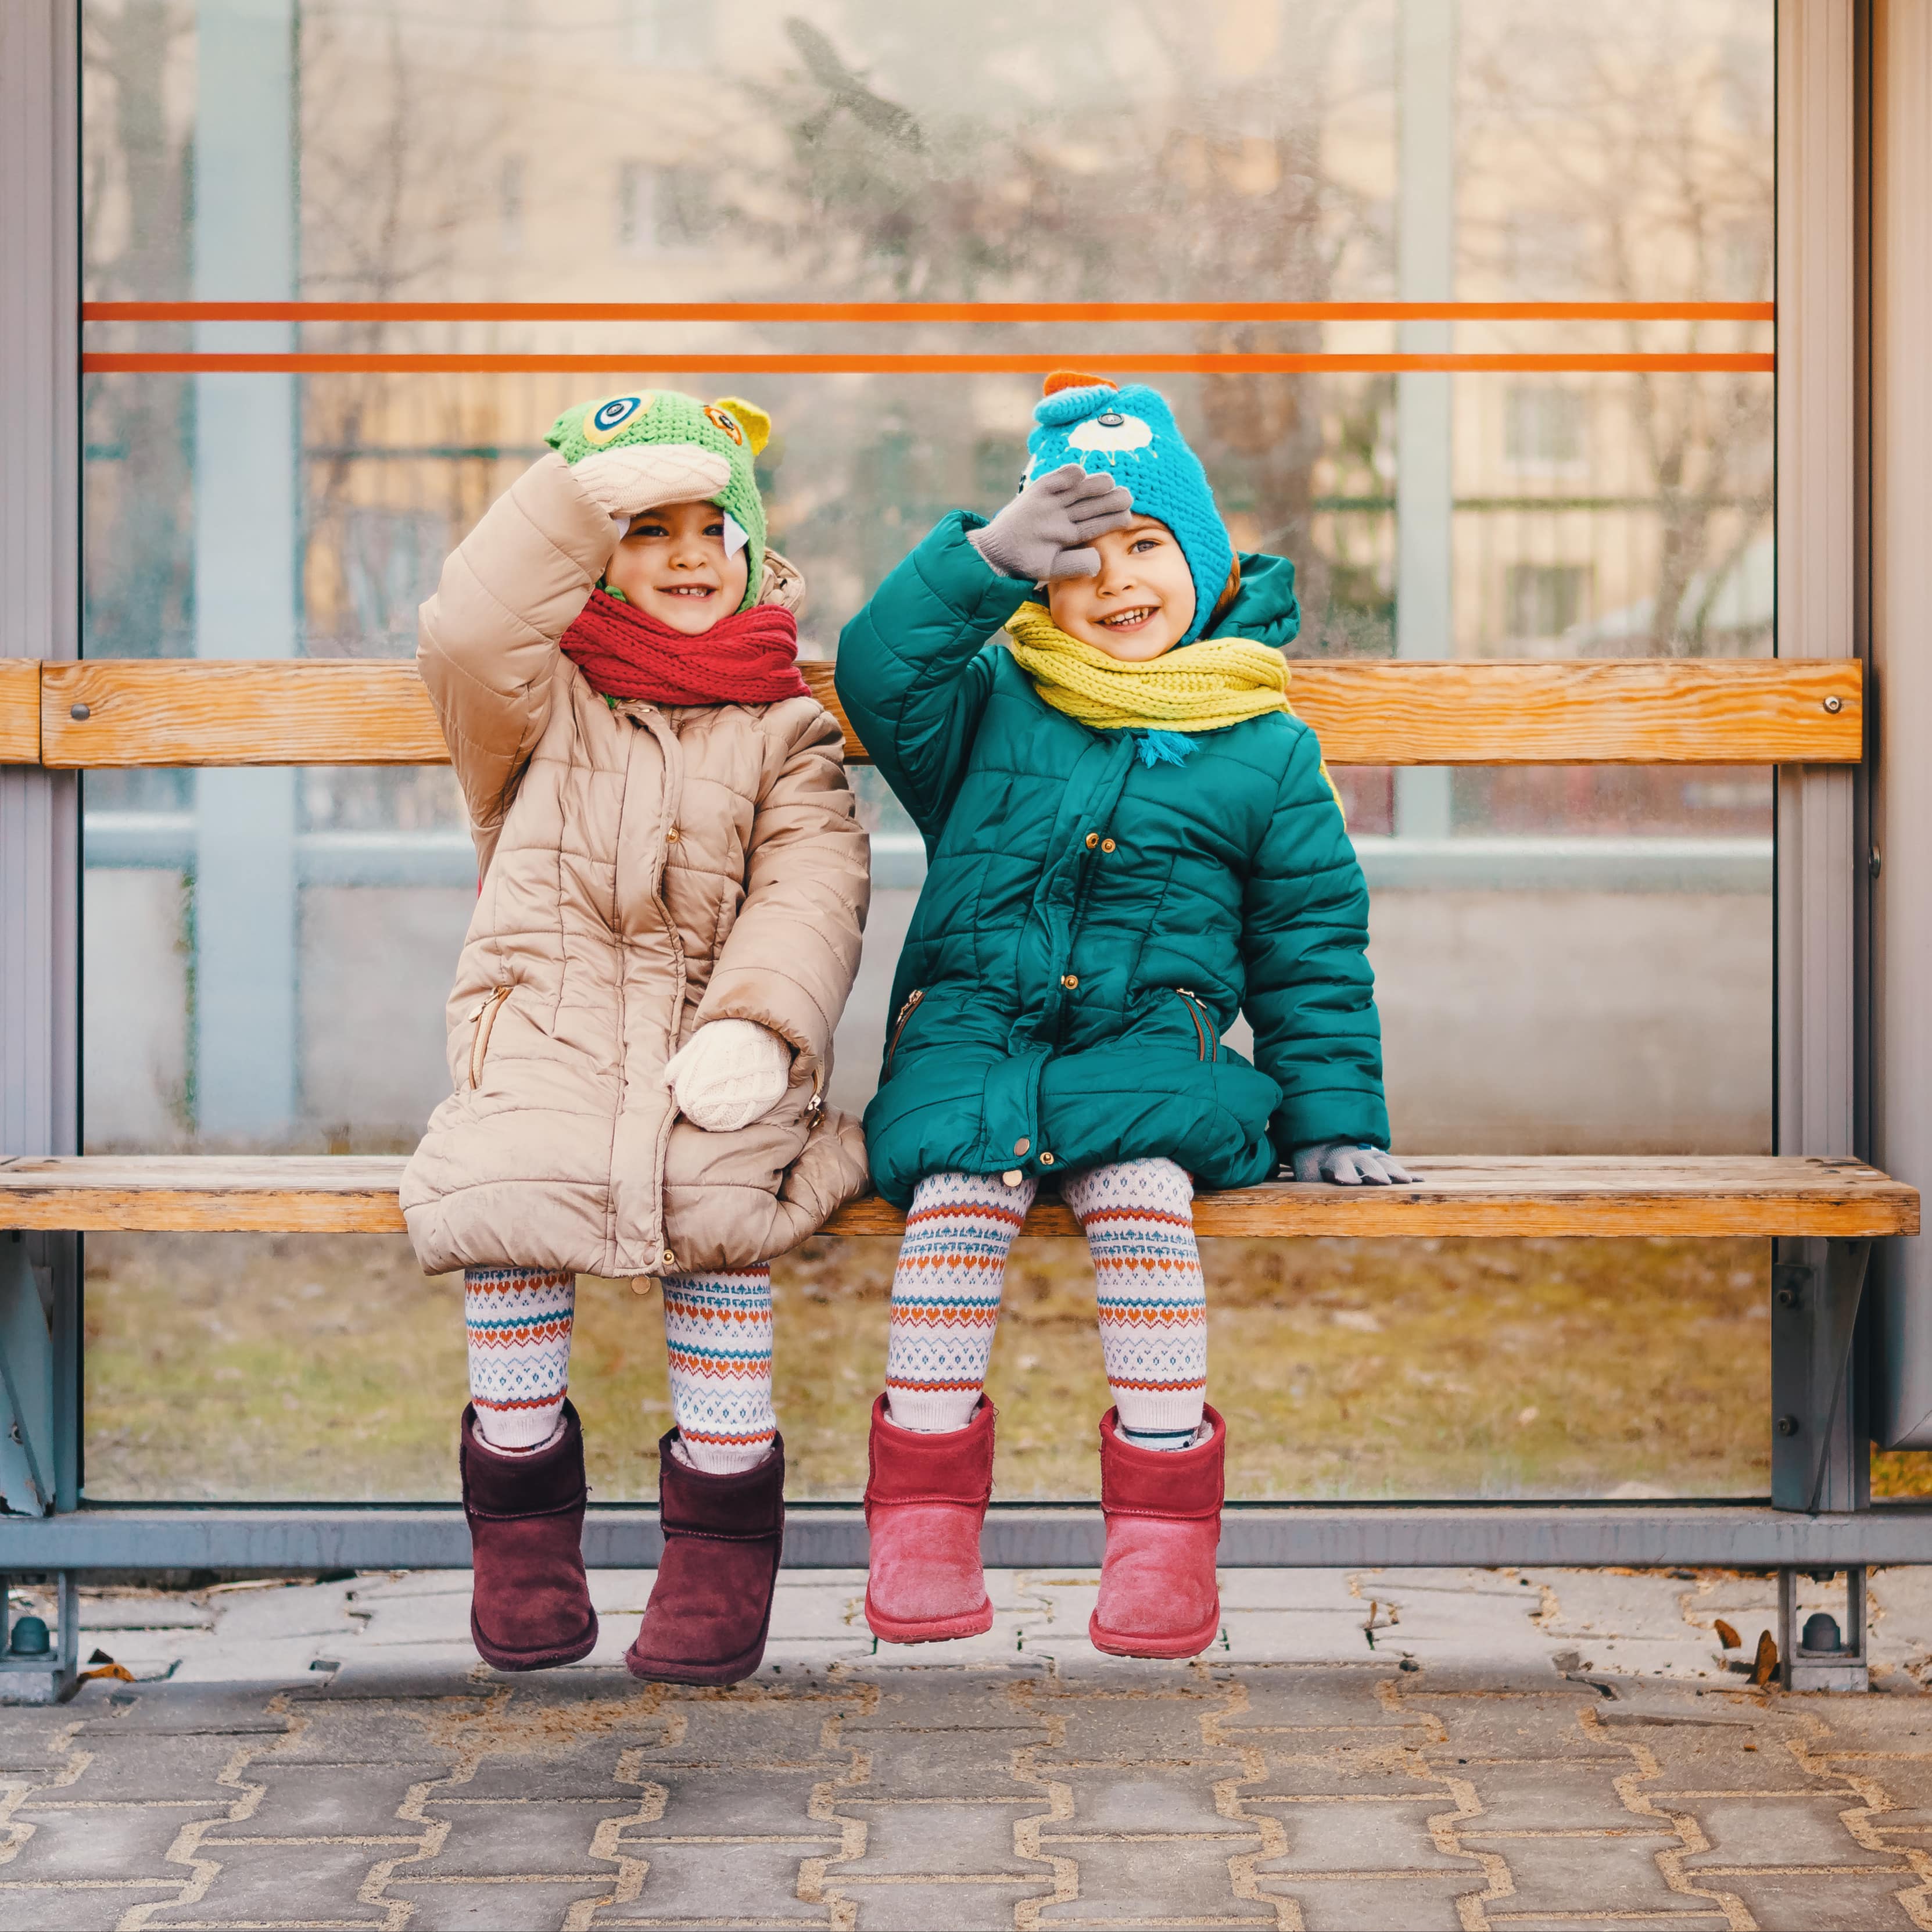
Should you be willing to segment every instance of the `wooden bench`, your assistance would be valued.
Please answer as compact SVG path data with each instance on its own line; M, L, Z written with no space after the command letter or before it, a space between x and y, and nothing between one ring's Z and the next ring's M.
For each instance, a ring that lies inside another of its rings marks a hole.
M1858 1162L1806 1157L1571 1159L1414 1156L1414 1186L1366 1191L1280 1184L1200 1198L1197 1224L1204 1236L1766 1237L1778 1242L1772 1286L1772 1503L1230 1506L1222 1558L1231 1564L1741 1564L1861 1570L1868 1562L1932 1560L1932 1511L1916 1504L1862 1508L1864 1439L1854 1341L1870 1241L1918 1232L1918 1192ZM1862 667L1852 660L1454 663L1297 662L1291 700L1318 731L1330 764L1706 764L1856 765L1864 754ZM442 764L447 758L428 698L408 662L97 661L44 664L0 660L0 760L58 769L238 765ZM20 1318L32 1288L21 1234L109 1230L386 1232L399 1229L398 1160L360 1157L110 1157L0 1161L0 1362L13 1355L6 1392L34 1436L32 1323ZM96 1507L0 1521L0 1570L182 1567L285 1570L466 1564L460 1513L450 1508L201 1508ZM1013 1564L1097 1562L1098 1520L1092 1509L1019 1508L994 1514L986 1533L988 1560ZM788 1562L854 1566L864 1562L863 1522L850 1505L800 1505L793 1513ZM593 1508L585 1548L592 1563L639 1564L655 1558L652 1511ZM826 1232L845 1238L896 1235L900 1216L869 1199L841 1210ZM1028 1232L1072 1233L1071 1217L1050 1197L1035 1206ZM813 688L836 712L829 665L806 664ZM866 755L846 723L848 756Z
M1858 1241L1919 1232L1918 1192L1858 1162L1804 1157L1434 1157L1406 1156L1420 1177L1414 1186L1366 1190L1280 1183L1197 1197L1195 1225L1203 1237L1504 1238L1814 1238ZM404 1159L384 1156L106 1156L0 1159L0 1228L44 1232L398 1233L405 1228L397 1197ZM896 1238L904 1229L902 1212L874 1196L839 1209L824 1230L832 1236ZM1076 1235L1078 1224L1057 1196L1037 1201L1023 1232L1034 1235Z

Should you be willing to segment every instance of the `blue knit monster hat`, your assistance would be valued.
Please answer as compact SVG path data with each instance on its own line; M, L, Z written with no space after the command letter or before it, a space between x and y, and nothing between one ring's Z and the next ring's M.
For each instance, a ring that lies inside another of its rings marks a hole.
M1064 370L1048 376L1028 445L1030 458L1026 482L1072 461L1090 473L1106 470L1132 492L1135 512L1159 520L1172 531L1187 563L1196 595L1196 616L1178 645L1193 644L1204 631L1230 582L1235 556L1202 464L1182 436L1166 398L1147 385L1117 386L1105 379Z

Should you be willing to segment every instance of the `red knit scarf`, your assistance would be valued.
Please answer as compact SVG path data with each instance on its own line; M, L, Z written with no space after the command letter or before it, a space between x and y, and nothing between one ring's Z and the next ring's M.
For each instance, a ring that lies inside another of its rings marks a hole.
M796 665L797 632L794 614L779 607L762 604L724 617L703 634L686 634L598 589L560 640L560 648L580 668L592 688L606 698L641 699L668 706L766 704L809 692Z

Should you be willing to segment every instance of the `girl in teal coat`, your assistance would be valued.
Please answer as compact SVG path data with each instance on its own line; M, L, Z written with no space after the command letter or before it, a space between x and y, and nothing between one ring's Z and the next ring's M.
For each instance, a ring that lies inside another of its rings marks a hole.
M991 1483L994 1412L982 1394L1007 1252L1042 1180L1054 1181L1086 1232L1096 1267L1102 1345L1114 1406L1100 1426L1107 1548L1093 1640L1122 1654L1194 1655L1220 1628L1214 1576L1226 1432L1205 1398L1205 1301L1190 1212L1193 1188L1252 1186L1288 1163L1300 1180L1384 1184L1410 1178L1390 1158L1362 878L1314 734L1288 710L1283 646L1299 627L1290 562L1234 554L1203 470L1156 392L1070 374L1048 379L1021 493L990 522L956 512L895 568L842 635L836 686L848 715L926 839L928 872L898 970L884 1069L864 1124L875 1184L910 1212L894 1289L886 1388L873 1409L868 1622L881 1638L904 1642L973 1634L991 1625L977 1545ZM1255 1036L1252 1065L1221 1042L1243 1011Z

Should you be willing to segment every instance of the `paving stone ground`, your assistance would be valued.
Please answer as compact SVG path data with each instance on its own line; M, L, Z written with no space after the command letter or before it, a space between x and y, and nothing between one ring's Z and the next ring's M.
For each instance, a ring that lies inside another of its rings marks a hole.
M651 1582L646 1572L595 1577L604 1639L581 1666L512 1679L481 1666L466 1642L467 1575L418 1572L325 1584L90 1595L86 1638L134 1674L88 1682L67 1706L0 1708L0 1928L592 1928L624 1927L1474 1928L1680 1924L1685 1928L1932 1928L1932 1572L1893 1570L1874 1580L1874 1693L1796 1696L1753 1688L1712 1634L1721 1616L1750 1648L1772 1618L1773 1582L1716 1574L1229 1571L1222 1641L1192 1664L1138 1664L1101 1658L1085 1642L1094 1576L1003 1573L992 1579L998 1619L986 1637L941 1646L876 1646L858 1616L863 1579L844 1572L787 1575L766 1666L754 1682L722 1693L635 1684L620 1662Z

